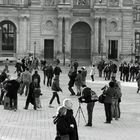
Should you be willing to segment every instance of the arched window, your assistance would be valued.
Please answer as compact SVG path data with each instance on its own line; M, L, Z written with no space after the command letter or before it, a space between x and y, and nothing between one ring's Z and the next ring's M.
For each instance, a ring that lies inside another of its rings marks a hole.
M1 47L0 45L0 50L6 52L13 52L13 54L16 50L16 28L15 24L10 21L2 21L0 24L0 41Z

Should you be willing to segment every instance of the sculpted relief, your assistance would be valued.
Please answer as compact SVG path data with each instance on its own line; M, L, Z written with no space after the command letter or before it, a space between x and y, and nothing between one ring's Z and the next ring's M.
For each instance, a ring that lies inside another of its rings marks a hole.
M41 27L41 34L45 35L46 34L55 34L57 29L57 19L54 17L48 17L44 16L43 15L42 20L41 24L42 22Z
M121 23L119 18L110 18L112 19L108 19L107 22L107 31L110 32L115 32L120 31L121 27Z

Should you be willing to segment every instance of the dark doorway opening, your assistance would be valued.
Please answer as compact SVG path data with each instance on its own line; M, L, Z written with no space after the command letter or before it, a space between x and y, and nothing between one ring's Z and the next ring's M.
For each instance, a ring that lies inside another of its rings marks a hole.
M90 26L86 23L82 22L79 22L75 24L72 28L72 32L71 45L72 45L71 48L71 58L74 59L83 59L90 60L91 54L91 30Z
M109 40L108 54L108 58L111 59L117 59L118 51L118 40Z
M53 59L54 53L54 40L52 39L45 39L44 42L44 59Z

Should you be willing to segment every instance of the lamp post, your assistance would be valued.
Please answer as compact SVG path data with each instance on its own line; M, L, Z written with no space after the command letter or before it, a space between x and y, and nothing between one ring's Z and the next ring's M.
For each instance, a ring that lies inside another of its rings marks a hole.
M101 60L103 60L103 43L101 43L100 46L101 46L100 50L101 56Z
M34 43L34 58L35 60L36 52L36 40Z
M65 67L65 17L63 17L62 22L62 45L63 59L63 64Z
M131 63L133 63L133 43L131 43Z
M99 40L98 41L99 47L98 51L100 55L101 53L101 61L102 59L102 52L103 48L102 50L103 45L102 47L103 44L101 43L102 37L101 38L102 31L101 26L102 28L102 20L100 15L99 22L99 32L98 36ZM102 1L103 0L99 0L100 6L102 2Z

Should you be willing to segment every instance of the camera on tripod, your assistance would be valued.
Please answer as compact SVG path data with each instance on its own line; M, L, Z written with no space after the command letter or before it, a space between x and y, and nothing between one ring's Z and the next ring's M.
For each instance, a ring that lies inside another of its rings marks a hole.
M83 98L82 96L78 98L79 103L84 103L85 102L85 98Z
M100 89L104 91L107 90L108 86L106 84L105 86Z

